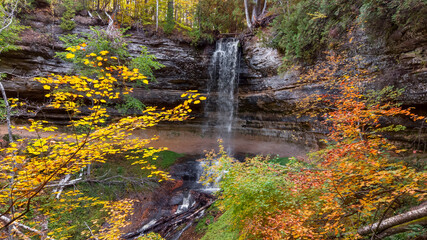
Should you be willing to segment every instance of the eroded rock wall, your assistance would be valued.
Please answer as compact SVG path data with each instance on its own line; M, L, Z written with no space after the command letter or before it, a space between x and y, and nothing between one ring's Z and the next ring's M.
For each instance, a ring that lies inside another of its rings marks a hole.
M300 72L294 69L278 75L277 69L282 63L282 56L277 50L265 47L255 36L250 36L241 41L242 53L238 97L238 110L234 127L235 131L243 134L270 137L299 142L311 146L315 146L319 137L325 133L311 118L305 117L297 118L294 111L296 103L308 94L324 89L321 84L302 85L298 83ZM131 31L128 46L132 55L137 55L142 45L146 46L148 51L156 56L158 61L166 67L155 71L156 81L150 84L149 88L135 88L133 95L147 105L172 106L179 104L181 94L187 90L196 89L206 94L210 60L215 45L207 45L197 48L185 41L171 40L140 29ZM379 90L388 84L405 90L402 100L405 106L413 106L418 113L427 114L427 36L408 37L396 44L389 44L387 39L377 39L373 42L361 28L353 32L353 41L344 46L352 56L359 55L363 60L363 67L378 73L378 79L368 87ZM0 56L0 72L8 72L8 77L3 82L9 96L19 96L37 102L45 102L42 86L31 80L36 76L45 76L51 73L65 74L71 71L71 64L55 58L55 52L65 50L59 38L64 33L59 27L59 20L53 17L47 9L38 9L34 15L23 17L22 21L31 27L22 33L21 50L4 53ZM99 19L78 15L75 19L78 24L72 33L88 32L90 26L103 24ZM189 129L202 129L205 121L203 114L203 104L194 109L195 119L180 126ZM417 136L417 126L413 125L409 132L396 137L409 142L414 140L408 135ZM59 121L65 116L59 112L45 111L41 116ZM176 124L162 126L166 128L175 128Z
M315 144L315 139L325 133L318 124L309 117L296 118L294 110L297 103L306 96L318 91L324 91L323 85L319 84L302 85L298 83L300 73L296 70L290 70L280 74L274 71L281 65L283 56L275 50L264 47L257 39L255 35L247 38L243 47L243 54L246 67L242 71L239 93L239 125L247 131L276 135L310 144ZM342 46L351 57L358 56L361 66L377 75L375 81L369 83L367 88L380 90L386 86L392 86L405 89L400 99L405 107L414 107L417 114L427 115L427 36L403 37L401 41L391 43L389 39L371 39L361 27L351 33L352 41ZM400 134L393 134L393 138L410 144L426 138L426 130L420 126L404 119L393 119L397 122L408 126L407 131Z
M151 32L140 29L138 30L130 30L127 34L132 35L128 39L128 48L131 55L135 56L139 55L142 46L146 46L149 53L154 54L159 62L166 66L154 72L156 79L150 84L149 88L141 87L136 87L132 94L146 105L154 105L162 107L175 106L181 102L181 94L186 91L196 89L205 92L209 77L208 70L208 65L214 46L205 46L201 48L195 48L187 41L173 41L164 37L159 37ZM0 72L7 73L7 77L3 82L8 96L18 96L34 102L45 102L43 87L32 79L37 76L46 76L51 73L60 74L70 73L72 69L71 63L65 62L55 57L55 52L64 51L64 44L58 39L63 35L71 33L63 32L59 26L59 20L53 17L47 9L37 9L34 15L23 17L22 22L30 27L21 33L22 40L18 43L20 50L12 51L0 55ZM106 27L99 19L82 16L77 16L75 19L78 24L71 34L77 34L90 31L89 27L95 25ZM68 119L64 116L46 108L41 117L54 118L59 122L60 118ZM198 107L195 112L201 114L202 107Z

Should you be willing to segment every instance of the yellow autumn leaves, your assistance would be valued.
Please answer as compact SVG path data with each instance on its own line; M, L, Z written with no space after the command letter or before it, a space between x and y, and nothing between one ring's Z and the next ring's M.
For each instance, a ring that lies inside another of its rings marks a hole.
M149 83L146 77L140 73L138 69L130 69L125 66L108 66L108 63L103 66L103 62L106 62L111 59L117 59L114 57L107 57L108 51L101 51L99 56L94 53L86 54L87 59L83 59L84 64L98 69L101 74L97 79L94 79L82 76L64 76L54 75L44 78L36 78L36 80L44 84L43 87L46 90L54 90L53 92L46 95L46 97L52 97L55 99L50 106L56 108L63 108L70 112L79 113L77 99L92 98L95 103L105 103L109 100L118 99L121 95L125 95L133 91L133 89L125 84L121 84L122 88L119 89L115 86L122 82L129 82L140 81L145 84ZM67 85L72 89L69 89L65 92L61 89L63 85ZM74 50L77 48L72 48L70 49Z
M70 51L64 56L68 59L72 59L76 56L75 55L74 53L81 50L83 51L87 50L84 48L87 46L86 43L81 43L83 44L80 44L76 46L66 48L66 51Z
M110 116L107 110L108 102L117 101L122 97L131 93L133 89L128 83L139 81L148 84L147 78L136 69L130 69L126 66L117 66L110 64L103 64L118 58L108 56L109 51L100 51L99 54L93 53L87 54L85 59L90 67L94 67L100 70L97 77L59 75L55 74L34 79L43 85L44 90L49 92L44 96L50 99L49 107L66 111L70 117L68 128L83 130L66 133L45 134L58 130L45 121L32 121L30 126L20 128L34 133L37 137L33 139L24 138L0 150L3 156L0 160L1 169L0 174L0 182L3 186L0 190L0 208L5 209L14 209L14 214L25 214L30 199L34 199L30 206L34 214L41 214L51 222L61 220L54 217L51 208L41 208L36 197L54 194L53 189L44 187L56 183L64 176L68 174L72 175L80 172L89 164L106 162L111 155L122 153L126 153L126 158L150 172L150 176L157 177L160 181L169 179L168 173L158 169L143 158L136 156L150 157L166 148L154 149L147 146L150 142L155 141L157 137L140 139L131 137L133 131L137 129L143 129L157 125L161 121L182 121L189 118L191 110L190 105L199 103L206 98L194 91L189 91L185 94L183 103L171 109L159 109L155 107L148 107L138 116L126 116L111 122ZM131 201L104 204L111 210L111 226L123 226L123 212L130 212ZM109 231L102 231L97 235L98 239L117 239L120 234L119 228ZM64 199L46 198L58 209L72 209ZM67 57L72 58L81 51L85 50L85 44L68 49ZM61 228L47 230L50 237L61 238ZM32 219L17 220L37 228L37 223ZM7 211L2 213L10 218L11 212ZM81 114L83 107L86 114Z
M71 59L75 57L75 54L69 53L67 53L66 56L67 59Z
M186 93L182 93L181 98L187 97L188 96L190 100L189 99L189 103L198 104L202 103L200 102L206 100L206 97L202 96L200 96L202 95L197 93L195 94L190 94L195 91L190 91ZM191 99L195 99L194 101ZM197 97L198 99L198 100L196 99Z

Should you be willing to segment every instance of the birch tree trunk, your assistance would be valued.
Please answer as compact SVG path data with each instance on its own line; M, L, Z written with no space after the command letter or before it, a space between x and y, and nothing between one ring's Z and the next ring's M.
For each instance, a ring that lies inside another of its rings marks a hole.
M256 6L257 5L253 6L252 11L251 21L252 27L256 22L257 17L256 10Z
M0 88L5 105L6 111L6 117L8 132L9 138L9 142L13 142L13 135L11 126L11 122L10 118L11 118L10 106L8 102L7 96L6 95L5 90L2 83L0 81Z
M11 117L10 106L2 83L0 81L0 89L5 104L6 112L6 117L8 132L9 138L9 142L13 142L13 137L10 118ZM16 0L16 1L12 3L13 6L10 12L4 12L6 16L2 24L3 25L0 29L0 33L8 28L12 23L14 19L15 15L14 15L17 8L20 0ZM13 240L14 238L12 234L13 230L13 226L8 226L7 231L7 237L9 240ZM11 186L13 186L14 182L14 175L12 172L10 182ZM11 210L12 212L12 217L14 213L12 198L10 198L10 203L12 206ZM14 161L14 166L12 167L15 167L16 163ZM12 190L10 194L12 197Z
M156 33L158 30L159 16L159 0L156 0Z
M261 15L264 15L267 7L267 0L265 0L264 3L263 9L262 10Z
M247 25L249 29L252 29L252 26L249 15L248 3L247 1L249 0L244 0L245 12L246 19Z

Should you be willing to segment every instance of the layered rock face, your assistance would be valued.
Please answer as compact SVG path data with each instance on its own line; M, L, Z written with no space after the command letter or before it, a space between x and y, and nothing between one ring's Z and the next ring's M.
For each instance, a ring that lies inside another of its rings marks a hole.
M128 39L128 48L131 55L135 56L139 55L142 46L146 46L149 53L154 54L165 67L153 72L157 79L151 82L149 88L135 88L133 95L147 105L154 105L162 107L175 106L181 102L180 97L184 91L196 89L205 91L209 77L208 68L210 57L214 47L209 45L201 49L193 48L190 43L186 42L173 41L167 38L161 38L142 30L138 31L129 31L131 35ZM18 96L33 102L45 102L43 87L32 79L37 76L46 76L51 73L64 74L71 72L72 65L55 57L55 52L65 51L63 44L58 38L65 33L59 27L59 21L51 17L48 11L38 10L36 15L22 21L32 27L23 31L22 39L19 43L20 50L8 52L0 56L0 72L7 72L7 77L3 82L8 96ZM75 20L78 24L71 34L77 34L90 31L88 26L100 25L100 20L92 18L77 16ZM55 120L59 123L61 118L67 119L65 115L45 108L42 116ZM202 107L198 107L195 112L200 114Z
M324 91L323 85L319 84L302 85L298 83L300 72L294 70L290 70L282 74L277 74L276 70L282 63L282 57L280 53L272 49L262 47L255 37L245 40L243 48L243 54L246 65L242 72L239 93L239 117L240 125L247 131L253 132L257 130L266 134L279 136L307 144L315 144L315 139L323 134L322 128L316 125L315 119L305 118L296 118L293 111L299 100L317 91ZM405 107L414 107L415 112L422 115L427 115L427 36L423 35L410 37L402 36L400 42L393 42L389 39L370 39L363 29L358 29L352 33L352 43L348 43L344 46L352 57L357 56L360 61L360 66L376 74L378 78L367 84L367 88L379 90L387 86L393 86L398 89L404 88L404 92L400 99ZM405 132L389 136L397 141L404 142L425 150L426 144L427 131L421 126L402 118L390 120L409 127Z
M317 140L324 132L316 126L314 120L306 117L297 118L293 111L296 103L306 95L323 88L321 84L303 85L298 83L300 72L293 70L278 75L277 69L282 63L282 56L276 50L264 47L255 37L247 37L241 42L242 50L238 96L238 109L233 127L234 132L245 135L262 136L296 142L315 147ZM147 105L166 106L173 106L180 103L180 95L187 90L196 89L205 94L207 90L210 59L215 47L211 45L195 48L188 42L158 37L147 31L131 31L128 47L132 55L138 55L141 45L146 46L148 51L156 56L158 61L166 67L155 71L156 81L150 84L149 88L135 88L133 95ZM36 76L45 76L51 73L65 74L71 70L71 64L54 58L55 52L65 50L58 38L62 33L57 19L53 19L48 10L37 10L39 11L24 22L32 27L22 33L21 50L9 52L0 56L0 72L8 72L8 77L3 82L9 96L18 96L37 102L45 102L42 86L31 80ZM373 45L361 29L355 32L353 43L355 47L347 46L352 49L351 55L361 55L365 67L378 73L378 79L368 87L380 90L383 86L392 85L398 88L406 88L402 100L405 106L414 106L419 113L426 114L427 104L427 37L409 38L391 46L379 40ZM203 116L203 105L194 108L195 119L185 123L181 123L179 127L194 131L202 130L205 120ZM100 24L98 19L79 16L74 19L78 24L73 33L88 32L90 25ZM39 116L57 120L66 119L63 113L46 110ZM397 139L410 142L415 140L407 134L396 136ZM413 125L409 130L415 138L419 138L417 126ZM177 124L160 126L165 130L177 128Z
M320 133L313 128L313 121L306 117L296 117L295 112L295 104L307 94L317 89L321 88L321 86L308 86L300 87L298 83L299 77L299 72L293 71L289 71L279 75L277 70L282 63L283 57L277 50L265 47L254 37L244 39L242 50L243 54L239 86L238 117L237 124L240 128L240 130L249 134L257 134L272 137L277 137L311 146L315 146Z

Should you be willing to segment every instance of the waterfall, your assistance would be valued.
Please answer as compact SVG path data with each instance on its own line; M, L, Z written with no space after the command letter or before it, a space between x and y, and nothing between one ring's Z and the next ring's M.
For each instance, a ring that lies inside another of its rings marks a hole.
M233 146L231 139L232 137L232 130L234 117L237 107L237 101L236 96L239 77L239 41L231 38L217 40L215 52L213 53L209 70L210 76L210 80L207 87L208 99L205 108L205 116L207 119L203 130L204 134L208 131L213 134L217 138L221 138L225 149L228 154L232 156ZM213 182L203 188L202 191L207 192L215 192L219 190L218 184L222 176L219 174ZM219 164L215 162L202 161L199 165L199 176L206 170L207 164ZM211 173L205 171L205 174L210 175Z
M226 39L220 39L216 44L216 49L212 57L209 70L210 78L207 89L208 97L205 106L205 115L208 120L203 128L204 133L214 134L214 137L223 139L223 144L228 154L232 154L232 145L231 141L234 116L237 108L237 101L236 97L238 81L239 61L239 40L228 38ZM174 240L178 240L185 231L194 224L194 220L203 216L204 210L200 211L202 207L209 207L213 200L211 193L215 192L219 190L218 183L222 175L215 176L214 182L207 186L201 186L200 182L188 183L200 177L207 164L218 164L218 162L210 162L206 161L198 162L197 161L184 163L192 165L183 165L183 169L188 169L190 173L194 173L198 176L182 178L185 187L178 188L183 192L182 202L177 208L173 216L158 218L157 216L137 231L129 233L124 237L129 239L141 236L151 231L155 231L164 233L165 239ZM175 223L187 217L186 224L179 225ZM194 172L192 170L195 166Z
M235 96L237 91L239 63L239 40L231 38L217 40L216 49L213 54L209 71L210 75L210 79L207 90L208 96L208 100L205 109L205 115L208 119L207 123L204 130L210 130L224 141L224 145L228 151L232 151L232 145L230 141L232 134L232 126L237 104Z

